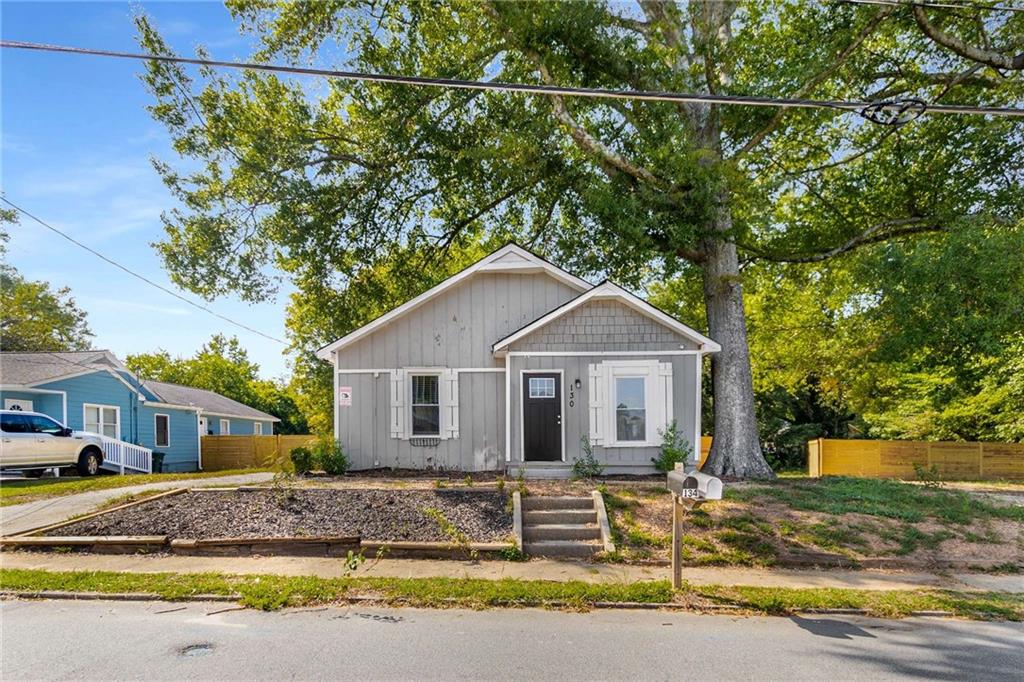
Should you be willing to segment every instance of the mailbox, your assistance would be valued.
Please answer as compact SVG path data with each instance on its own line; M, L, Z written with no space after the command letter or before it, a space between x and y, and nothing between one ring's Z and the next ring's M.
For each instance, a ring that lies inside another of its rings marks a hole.
M684 499L722 500L722 482L718 478L695 470L686 472L680 463L676 469L668 473L667 486L672 493Z

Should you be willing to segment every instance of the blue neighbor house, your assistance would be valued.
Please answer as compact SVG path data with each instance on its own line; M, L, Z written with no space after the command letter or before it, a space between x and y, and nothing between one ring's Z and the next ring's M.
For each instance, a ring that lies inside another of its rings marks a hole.
M202 468L201 435L271 435L277 418L211 391L156 381L140 381L108 350L72 352L0 352L0 405L4 409L17 409L44 413L75 430L91 432L164 453L163 471L195 471Z

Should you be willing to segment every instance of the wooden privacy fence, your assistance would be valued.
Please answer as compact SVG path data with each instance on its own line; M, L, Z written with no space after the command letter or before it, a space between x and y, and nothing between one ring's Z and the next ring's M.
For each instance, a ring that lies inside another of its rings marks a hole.
M306 446L316 441L316 436L308 435L239 435L205 436L201 437L202 467L203 471L213 471L235 469L272 467L280 462L287 461L292 450L297 447Z
M958 442L895 441L873 440L818 439L808 442L808 472L811 477L842 475L867 477L913 479L917 477L916 465L926 470L934 467L942 479L1024 479L1024 443Z

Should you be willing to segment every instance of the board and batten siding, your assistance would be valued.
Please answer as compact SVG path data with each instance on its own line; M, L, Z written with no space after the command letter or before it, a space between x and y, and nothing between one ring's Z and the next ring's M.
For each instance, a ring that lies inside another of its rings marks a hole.
M521 396L522 370L563 370L563 423L565 431L565 463L569 464L582 455L581 438L589 435L589 365L609 361L638 359L637 355L601 356L511 356L507 358L512 373L511 438L511 466L523 462ZM697 373L701 360L699 354L659 356L653 352L648 358L672 363L673 414L680 434L689 442L696 432ZM594 444L593 449L596 458L607 467L606 473L638 473L653 471L651 458L658 455L659 446L627 447L606 447ZM581 385L579 389L574 386L577 378ZM655 440L661 441L655 432Z
M423 367L478 368L485 367L503 367L503 362L491 353L491 345L580 294L577 290L544 273L517 274L480 272L350 345L338 351L335 366L340 369Z
M355 469L385 467L477 471L501 469L505 464L505 376L503 360L493 357L492 344L580 294L575 289L545 273L516 274L480 272L345 348L336 354L335 402L339 386L352 387L352 406L336 408L335 432ZM390 368L445 368L492 371L459 371L459 437L442 440L436 445L422 446L390 436L391 411ZM384 370L374 375L359 371Z
M504 449L505 438L504 419L504 372L459 372L460 429L458 438L438 440L436 445L420 446L407 439L392 438L390 432L391 399L390 372L382 371L377 373L339 374L339 381L352 389L352 405L338 408L337 434L354 470L384 467L411 469L426 469L476 471L496 470L505 466Z

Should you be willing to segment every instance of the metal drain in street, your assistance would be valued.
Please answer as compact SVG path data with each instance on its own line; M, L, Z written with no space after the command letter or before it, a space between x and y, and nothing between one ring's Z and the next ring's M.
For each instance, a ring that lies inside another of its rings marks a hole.
M187 646L180 649L179 654L185 657L196 657L208 655L213 652L213 644L201 643Z

